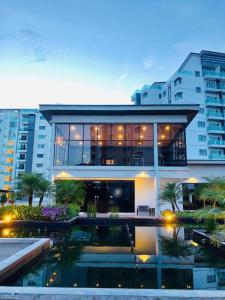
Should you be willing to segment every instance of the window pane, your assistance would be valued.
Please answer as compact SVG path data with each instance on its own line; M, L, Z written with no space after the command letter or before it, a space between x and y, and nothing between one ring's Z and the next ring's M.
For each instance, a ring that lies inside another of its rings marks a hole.
M171 127L171 139L175 138L177 134L178 134L182 131L183 125L181 124L172 124Z
M111 140L111 125L110 125L100 124L102 125L98 125L98 140Z
M140 140L153 140L153 125L147 124L142 124L144 125L140 125Z
M95 165L96 151L96 142L90 141L84 141L83 146L83 165Z
M153 165L154 161L154 158L153 141L142 141L140 145L140 165L144 166L145 165Z
M170 140L171 126L170 124L159 124L158 127L158 141L169 140Z
M84 140L97 140L98 127L97 124L91 124L87 125L84 125Z
M129 140L139 140L140 138L140 125L138 124L126 124L126 139Z
M70 124L70 140L83 140L83 125L74 124Z
M112 140L119 140L121 141L125 139L125 126L120 124L113 124L112 127Z
M58 136L59 137L65 140L68 140L69 138L69 125L67 124L56 124L56 140Z
M82 154L83 142L74 141L70 141L69 148L69 165L81 165L82 163Z
M68 163L68 141L60 140L56 140L55 145L54 163L55 165L59 166L63 165L67 165Z

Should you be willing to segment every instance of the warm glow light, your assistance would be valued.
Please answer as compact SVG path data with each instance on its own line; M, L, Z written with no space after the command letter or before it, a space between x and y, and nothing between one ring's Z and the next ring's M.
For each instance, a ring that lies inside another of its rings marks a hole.
M79 133L78 135L77 133L75 136L76 139L79 139L80 137Z
M143 139L145 137L142 135L140 135L140 138Z
M145 131L147 129L146 126L143 126L142 129L143 130Z
M118 142L118 145L122 145L122 142Z
M149 260L151 256L149 255L138 255L138 259L143 263L145 263Z
M167 211L169 212L165 212L167 213L162 216L166 219L166 221L170 222L171 221L175 218L175 215L171 212Z
M143 144L141 143L143 142L138 142L139 145Z
M96 125L95 128L96 132L98 129L98 127Z
M99 145L102 145L102 142L99 142Z
M166 231L171 232L173 232L173 226L167 224L165 228L166 228Z
M54 279L52 278L50 278L49 282L52 283L54 282Z
M99 287L99 283L96 283L96 287Z
M168 131L170 130L170 126L166 126L165 128L167 132Z
M199 181L197 178L191 177L189 178L188 178L186 182L191 183L198 183Z
M53 272L53 276L56 276L57 273L55 272Z
M120 131L124 128L121 126L119 126L118 129Z
M161 142L156 143L159 145L161 145Z
M3 229L2 234L3 236L7 236L8 237L10 233L10 230L8 229Z
M123 286L120 284L118 284L119 289L121 287Z
M73 125L71 125L70 129L71 127L71 131L72 129L73 131L77 128Z
M163 135L162 133L161 138L164 139L165 137L164 133Z
M118 138L122 139L123 137L123 135L118 135Z
M193 241L192 240L191 244L196 247L200 245L199 244Z
M4 215L6 216L3 216L3 221L8 222L10 222L12 220L12 216L8 215Z

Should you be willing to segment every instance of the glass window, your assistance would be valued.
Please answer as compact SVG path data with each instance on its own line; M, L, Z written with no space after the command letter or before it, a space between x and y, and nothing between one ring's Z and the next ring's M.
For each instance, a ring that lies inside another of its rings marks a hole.
M81 141L70 141L69 146L69 162L68 160L69 165L74 165L74 166L78 165L82 165L82 156L83 142Z
M56 124L55 151L55 165L135 165L153 165L153 128L152 124L121 124Z
M183 124L158 124L158 157L159 165L162 166L185 166L186 164L186 151L185 132L185 128Z
M83 125L74 124L70 124L70 140L79 140L77 141L83 140Z

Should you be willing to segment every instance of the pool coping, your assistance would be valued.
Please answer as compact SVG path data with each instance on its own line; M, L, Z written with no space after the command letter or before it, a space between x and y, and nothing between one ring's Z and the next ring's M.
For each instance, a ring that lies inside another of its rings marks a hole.
M17 243L24 244L31 243L31 244L11 255L4 259L0 262L0 282L1 282L11 276L16 272L38 256L46 250L50 248L51 244L51 240L48 238L1 238L0 241L0 245L5 243L9 244L13 244Z
M39 299L44 300L73 300L116 300L122 299L125 300L127 299L132 300L145 300L143 299L156 300L162 299L164 300L171 299L175 300L179 299L216 299L225 299L225 291L219 290L180 290L158 289L129 289L85 288L61 288L33 287L16 287L0 286L0 299L33 300Z

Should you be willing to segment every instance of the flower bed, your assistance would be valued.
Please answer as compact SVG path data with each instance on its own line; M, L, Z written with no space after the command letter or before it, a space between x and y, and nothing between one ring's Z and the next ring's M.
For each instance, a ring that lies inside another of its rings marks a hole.
M46 221L65 221L76 216L78 211L74 211L71 215L71 210L66 207L34 207L22 205L20 206L9 206L1 207L0 210L0 219L5 220L25 220Z

